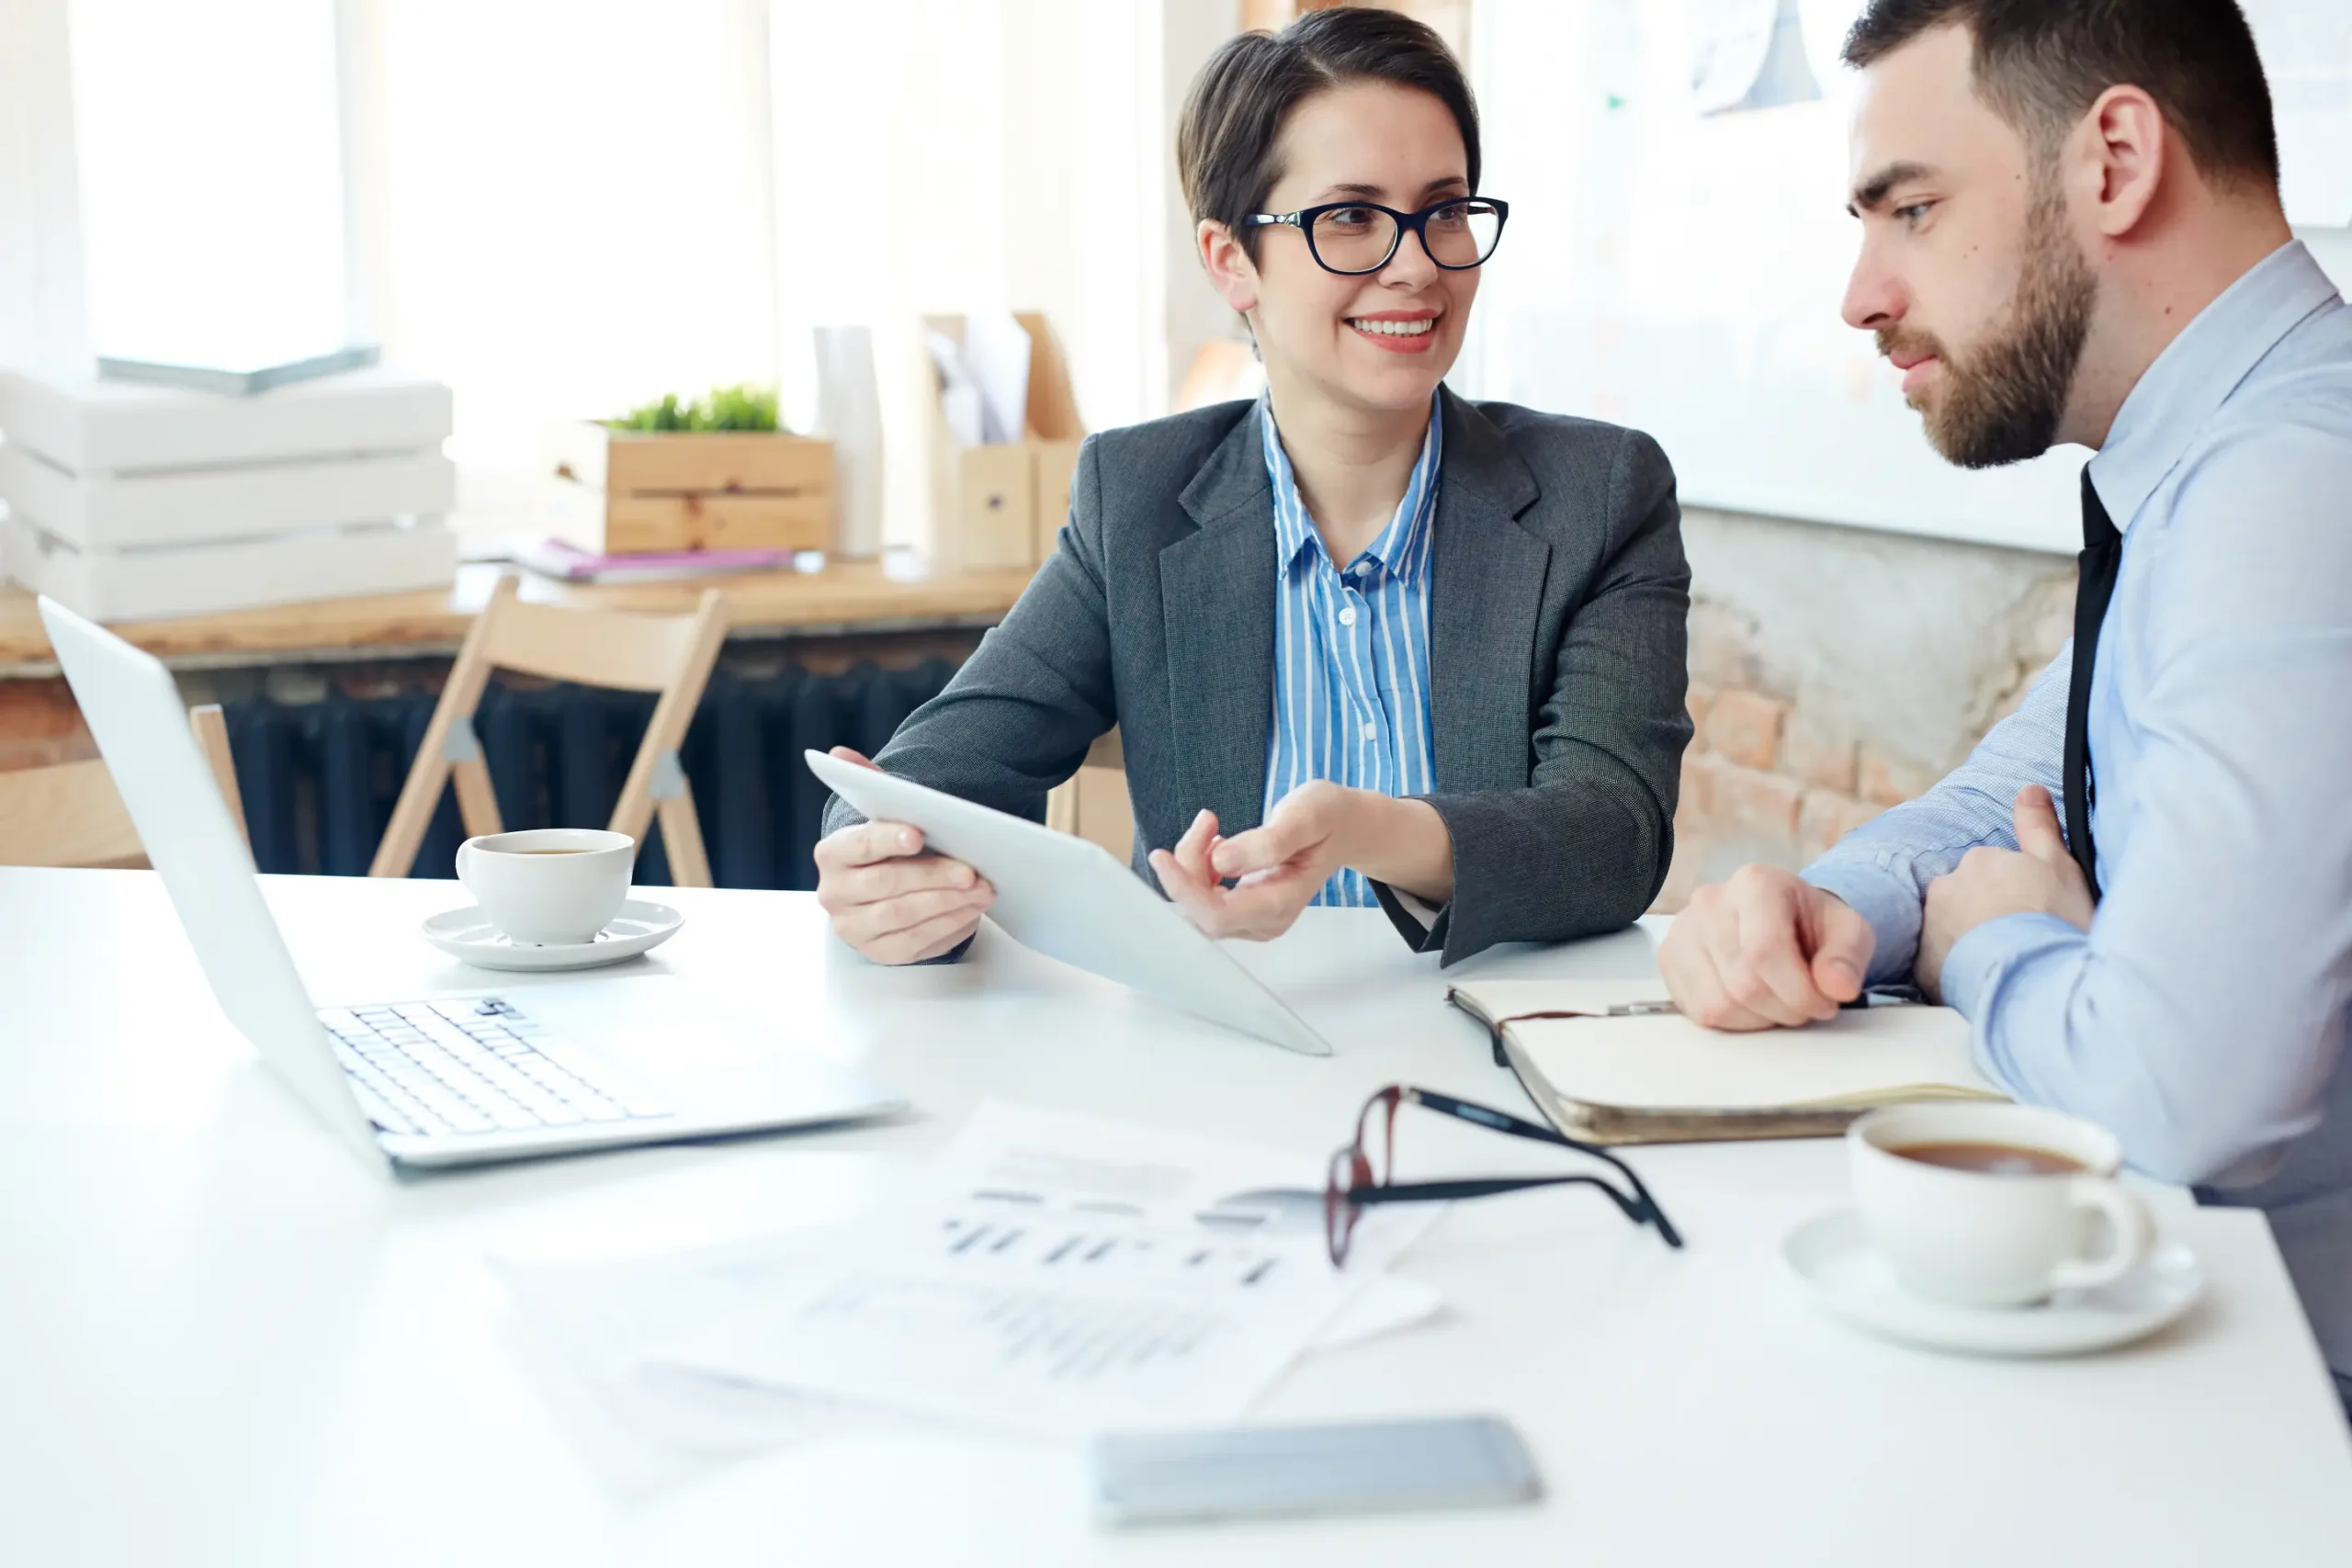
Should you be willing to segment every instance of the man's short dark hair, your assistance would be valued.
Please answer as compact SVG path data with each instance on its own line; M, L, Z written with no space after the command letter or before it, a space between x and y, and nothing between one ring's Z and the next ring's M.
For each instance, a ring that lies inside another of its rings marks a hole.
M2149 93L2200 171L2218 184L2278 186L2278 160L2269 92L2250 28L2234 0L1872 0L1846 39L1842 56L1851 67L1865 68L1929 30L1950 25L1964 27L1973 35L1973 81L1979 96L2040 147L2052 146L2109 86L2131 84Z
M1177 158L1182 186L1194 220L1214 220L1228 227L1254 259L1259 231L1242 220L1261 209L1281 175L1276 150L1281 130L1292 109L1317 92L1355 81L1384 82L1429 93L1445 106L1457 124L1464 145L1469 189L1476 192L1480 175L1480 147L1476 102L1459 64L1438 34L1425 24L1396 12L1363 6L1340 6L1308 12L1276 33L1254 31L1233 38L1205 64L1184 101L1178 126Z

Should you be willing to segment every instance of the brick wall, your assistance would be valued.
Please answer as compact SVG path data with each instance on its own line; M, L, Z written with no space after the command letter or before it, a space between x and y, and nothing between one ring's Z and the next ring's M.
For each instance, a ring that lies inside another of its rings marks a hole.
M98 755L95 744L62 678L0 681L0 773L91 759Z
M1881 811L1925 791L2015 705L2071 631L2073 564L2064 558L1693 510L1684 526L1694 578L1690 653L1694 739L1683 761L1675 861L1656 908L1679 910L1693 888L1754 860L1797 869Z

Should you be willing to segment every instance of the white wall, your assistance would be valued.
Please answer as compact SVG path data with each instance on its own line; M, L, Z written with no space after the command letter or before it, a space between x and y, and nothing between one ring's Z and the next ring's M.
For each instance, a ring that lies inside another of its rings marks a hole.
M1171 396L1203 344L1244 336L1233 314L1209 287L1194 249L1193 224L1174 165L1175 130L1184 96L1209 57L1239 29L1239 0L1163 0L1163 96L1158 123L1161 132L1160 159L1166 176L1164 269L1166 282L1163 333L1166 345L1163 397Z
M0 361L74 371L86 366L90 353L83 272L67 23L67 0L0 0Z

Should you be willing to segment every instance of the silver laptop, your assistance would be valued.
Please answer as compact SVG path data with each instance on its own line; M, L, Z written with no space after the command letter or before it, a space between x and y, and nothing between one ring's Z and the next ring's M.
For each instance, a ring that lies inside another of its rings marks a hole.
M221 1009L302 1102L372 1165L454 1166L741 1132L811 1126L889 1114L906 1109L899 1096L773 1032L700 1003L689 982L670 976L623 976L515 987L514 997L482 994L320 1009L307 991L264 898L253 862L191 731L175 684L161 662L44 597L39 610L71 686Z

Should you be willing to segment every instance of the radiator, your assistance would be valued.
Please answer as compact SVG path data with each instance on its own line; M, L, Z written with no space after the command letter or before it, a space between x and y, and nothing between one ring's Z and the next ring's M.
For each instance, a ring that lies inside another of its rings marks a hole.
M804 765L802 750L847 745L872 755L910 712L945 685L956 666L938 658L907 669L861 664L836 674L789 668L763 677L715 671L682 752L718 886L808 890L816 884L812 855L827 793ZM437 694L422 691L360 699L335 693L313 703L284 704L262 697L225 705L225 716L255 860L262 872L364 875L430 718ZM474 721L506 829L605 826L654 705L654 696L564 684L506 684L500 677L486 691ZM453 794L445 793L411 874L452 878L455 852L464 836ZM647 886L672 882L657 823L640 851L635 880Z

